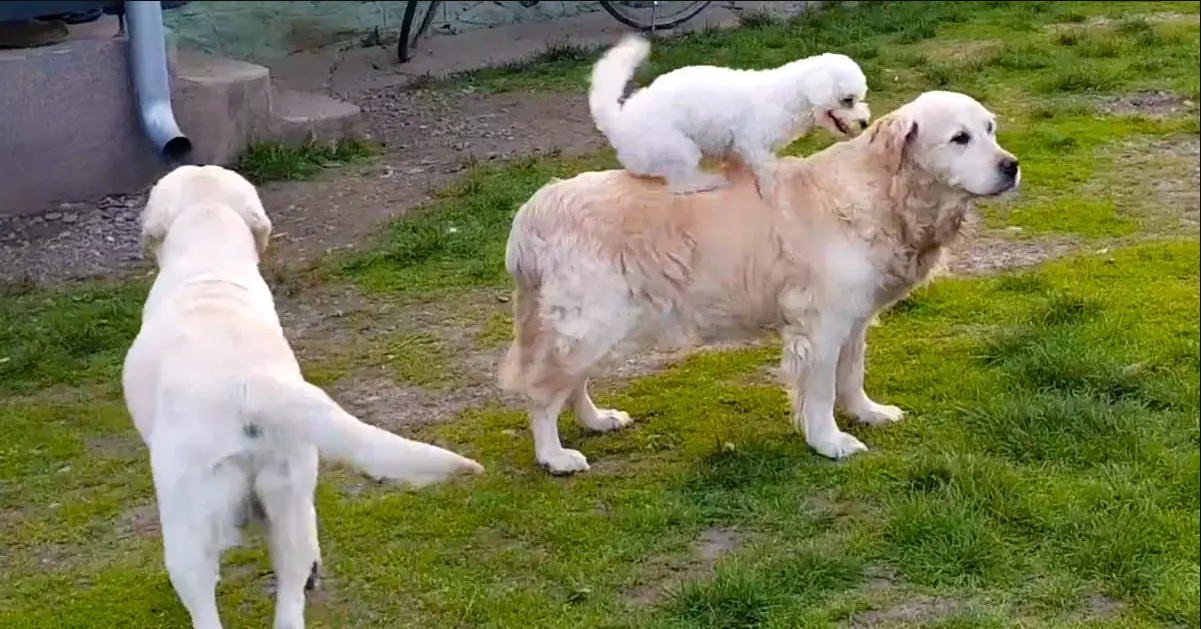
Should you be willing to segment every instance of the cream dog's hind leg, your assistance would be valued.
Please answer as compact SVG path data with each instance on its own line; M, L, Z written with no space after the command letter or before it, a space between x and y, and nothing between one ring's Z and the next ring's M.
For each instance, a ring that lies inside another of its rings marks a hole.
M180 600L190 615L193 629L222 629L217 607L215 590L219 577L219 560L223 550L237 543L239 513L249 489L245 473L234 464L220 464L214 468L179 468L168 447L152 448L151 459L163 538L165 563L170 580Z
M277 584L274 629L304 629L305 591L310 578L315 583L320 557L315 508L313 498L318 476L318 460L316 448L289 455L259 472L255 482L255 492L267 516L269 549Z

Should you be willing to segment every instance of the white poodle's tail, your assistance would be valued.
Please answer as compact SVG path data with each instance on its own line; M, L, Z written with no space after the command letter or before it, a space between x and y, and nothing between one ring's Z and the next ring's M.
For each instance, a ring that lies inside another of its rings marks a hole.
M407 439L363 422L346 412L321 389L304 381L261 378L252 382L248 388L251 415L248 422L262 422L259 428L269 440L271 432L282 433L290 438L315 444L320 455L352 466L374 478L398 481L420 486L442 481L454 475L483 472L483 467L474 461L439 447Z
M637 69L649 55L650 43L639 35L631 34L626 36L616 45L605 53L593 66L589 96L589 107L598 129L607 136L621 113L620 101L625 87Z

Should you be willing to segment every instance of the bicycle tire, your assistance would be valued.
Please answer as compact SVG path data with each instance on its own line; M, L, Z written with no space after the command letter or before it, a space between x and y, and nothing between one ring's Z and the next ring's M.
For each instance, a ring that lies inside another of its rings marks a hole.
M440 1L421 2L415 1L406 2L405 10L402 17L400 37L397 46L397 56L400 63L408 62L412 57L412 52L416 47L418 39L424 35L431 25L434 18L435 11L441 3ZM420 4L426 4L427 8L414 32L413 26Z
M617 2L601 0L598 4L615 19L628 26L644 31L655 31L673 28L692 19L711 4L713 0L692 2L689 6L671 18L661 21L657 19L653 25L645 21L624 13Z

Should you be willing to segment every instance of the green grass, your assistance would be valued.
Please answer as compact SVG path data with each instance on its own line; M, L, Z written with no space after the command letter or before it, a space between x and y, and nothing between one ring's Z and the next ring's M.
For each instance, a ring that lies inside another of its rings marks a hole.
M786 395L762 374L779 361L775 348L701 353L652 375L597 393L598 403L628 410L638 422L619 434L586 434L564 419L564 441L588 454L593 470L575 478L554 478L536 469L522 412L490 404L466 410L454 422L400 431L477 457L489 470L477 479L411 492L380 486L331 465L323 474L317 501L329 588L309 603L309 627L482 627L693 629L826 627L855 618L865 627L1199 627L1201 497L1201 251L1195 231L1165 227L1186 209L1162 202L1158 186L1190 181L1174 155L1131 164L1121 152L1197 139L1196 113L1112 115L1097 108L1102 99L1140 90L1163 90L1196 101L1197 3L913 3L882 2L819 13L800 21L750 20L742 31L700 33L656 46L652 71L699 61L766 67L824 47L855 52L873 82L873 108L878 114L933 86L980 95L1002 118L1000 138L1024 163L1024 190L1017 201L984 207L988 227L1021 227L1022 238L1067 237L1084 245L1072 256L1023 271L937 281L895 306L870 333L867 381L872 397L907 409L906 421L882 429L847 425L872 450L839 464L815 455L789 425ZM0 625L16 629L187 626L163 570L146 455L118 396L120 362L137 329L146 283L138 281L52 287L8 286L0 294L0 523ZM475 167L422 210L389 225L371 251L325 262L317 280L353 284L390 305L388 333L371 336L350 324L341 354L315 357L304 368L325 385L367 367L434 394L470 384L464 345L494 354L507 338L503 246L514 211L549 178L617 164L606 154ZM267 553L258 537L226 558L219 599L226 626L266 626L273 606L263 588ZM457 78L479 90L580 88L592 54L561 46L533 65ZM289 173L301 159L262 154L253 173ZM830 142L818 132L790 149L806 154ZM699 541L717 535L738 541L722 554ZM1193 23L1140 17L1164 13L1193 15Z
M332 144L312 142L297 146L274 143L251 144L239 157L233 168L253 183L258 184L281 180L307 180L324 170L358 162L370 157L378 151L373 144L360 140L344 140Z
M480 626L788 627L827 622L921 595L964 601L965 614L1003 620L1018 614L1039 625L1067 619L1101 595L1121 605L1113 626L1197 625L1199 291L1198 242L1138 245L1109 255L1072 258L1037 270L978 280L947 280L920 291L872 332L868 380L873 396L905 406L908 420L888 429L849 428L872 446L872 452L838 465L812 454L787 423L786 399L774 385L745 385L746 377L776 360L775 349L704 353L601 399L631 411L641 422L619 435L585 435L565 422L565 439L593 457L592 474L557 480L535 470L521 412L474 409L452 424L411 433L480 458L490 471L480 480L414 493L369 486L334 469L322 479L319 509L335 599L314 605L313 626ZM83 627L101 617L119 626L166 626L183 621L156 560L158 539L120 536L111 527L131 506L150 502L144 454L97 455L97 441L132 438L115 401L17 402L3 407L9 442L4 450L5 508L24 514L8 530L4 568L13 577L0 591L11 603L5 627ZM229 560L237 569L222 585L224 611L264 619L270 604L259 591L264 554L253 546ZM737 531L745 543L713 572L689 557L694 539L714 527ZM678 573L690 577L665 587L661 601L646 608L628 603L628 592ZM48 547L74 547L82 567L48 571L37 562ZM865 571L883 567L895 574L888 589L868 587ZM137 593L137 605L113 594L118 587ZM658 558L672 558L667 576L654 567Z

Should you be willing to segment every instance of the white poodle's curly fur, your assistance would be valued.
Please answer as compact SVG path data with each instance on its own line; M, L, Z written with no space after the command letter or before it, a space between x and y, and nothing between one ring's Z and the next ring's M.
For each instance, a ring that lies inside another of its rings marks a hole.
M673 194L712 190L725 184L724 176L699 169L702 157L722 158L735 155L754 171L761 194L770 194L770 165L779 149L821 125L839 138L851 138L867 127L871 113L864 100L868 90L866 77L856 62L843 54L828 53L805 58L769 70L750 70L711 66L687 66L662 75L621 103L624 88L651 51L648 41L632 34L605 53L593 68L588 102L597 127L616 149L618 159L631 174L664 178Z

